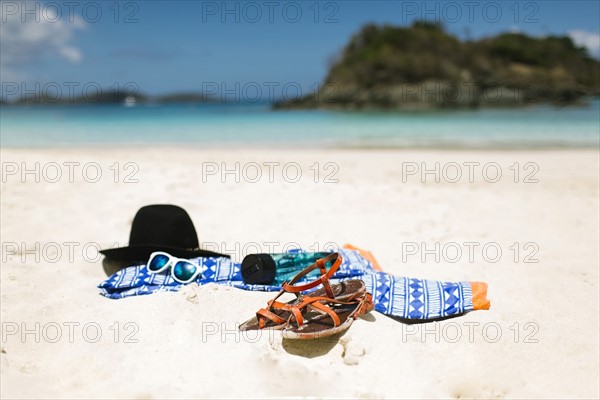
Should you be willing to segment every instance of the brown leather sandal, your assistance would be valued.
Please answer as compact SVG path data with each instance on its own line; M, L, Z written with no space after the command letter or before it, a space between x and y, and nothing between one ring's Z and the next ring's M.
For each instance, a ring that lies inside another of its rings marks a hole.
M289 282L284 283L281 290L277 296L268 302L268 306L259 310L254 317L242 324L239 329L243 331L248 330L271 329L279 330L287 327L291 320L303 321L302 311L310 305L313 308L318 308L317 302L330 301L349 302L362 296L367 292L363 281L354 279L331 285L329 280L341 265L343 258L338 252L332 254L320 259L299 273ZM299 280L317 268L321 271L321 276L312 282L300 285L295 285ZM297 298L285 304L276 300L285 293L293 293ZM318 289L306 295L300 293L323 284L323 288ZM305 302L308 296L320 299L313 302ZM328 263L332 266L327 270Z
M295 306L301 309L306 305L311 310L304 314L302 319L296 319L294 324L290 323L287 327L282 330L282 337L289 339L313 339L327 337L347 330L358 317L373 310L374 306L371 293L364 293L362 296L351 301L341 301L333 299L306 296L303 300L302 304Z

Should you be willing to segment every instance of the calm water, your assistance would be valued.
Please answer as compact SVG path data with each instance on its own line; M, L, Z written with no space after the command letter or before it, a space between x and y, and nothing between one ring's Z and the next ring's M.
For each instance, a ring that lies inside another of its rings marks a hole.
M600 146L600 102L597 98L584 107L557 108L546 106L525 109L406 113L364 113L313 111L271 111L267 104L240 105L212 105L208 104L151 106L139 105L128 107L117 105L71 106L0 107L1 146L6 147L38 146L43 147L104 144L152 144L207 143L331 145L344 146L436 147L595 147Z

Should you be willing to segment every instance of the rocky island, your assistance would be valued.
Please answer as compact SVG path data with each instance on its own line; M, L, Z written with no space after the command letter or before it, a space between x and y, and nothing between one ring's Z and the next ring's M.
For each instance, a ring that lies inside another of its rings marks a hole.
M389 110L416 110L505 106L511 107L542 103L573 104L588 96L600 95L600 63L589 55L585 48L577 47L569 37L561 36L532 37L521 33L507 33L472 41L462 41L445 31L440 24L417 22L409 27L367 25L354 35L330 68L324 81L318 90L301 98L274 103L274 109L301 109L320 108L358 110L362 109Z

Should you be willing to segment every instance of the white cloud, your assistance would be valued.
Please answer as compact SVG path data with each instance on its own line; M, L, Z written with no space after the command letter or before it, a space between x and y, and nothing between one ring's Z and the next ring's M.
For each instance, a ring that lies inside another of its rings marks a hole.
M80 50L74 47L66 46L64 46L59 49L59 54L60 54L66 59L72 62L76 63L80 62L82 58L82 54Z
M24 79L22 72L24 67L40 62L48 58L57 57L73 63L81 62L83 56L82 51L73 44L74 32L79 29L83 29L85 25L81 19L75 18L71 23L66 16L57 16L52 8L44 8L42 2L36 1L28 1L24 2L14 2L18 8L9 10L3 7L0 24L0 80L5 81ZM23 16L22 10L36 10Z
M600 57L600 33L589 32L584 30L573 30L568 32L569 35L574 42L579 46L587 48L590 54L594 55L596 57Z

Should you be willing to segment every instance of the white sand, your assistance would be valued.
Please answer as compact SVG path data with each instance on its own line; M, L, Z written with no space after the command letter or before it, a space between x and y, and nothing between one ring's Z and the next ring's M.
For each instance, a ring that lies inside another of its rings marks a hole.
M597 151L518 151L510 152L307 150L140 149L136 148L91 150L1 150L3 168L24 161L29 169L37 161L51 180L56 172L48 162L99 163L103 173L99 183L86 183L79 167L71 184L65 166L59 183L35 182L32 174L22 184L18 175L7 176L1 184L1 219L2 253L1 284L2 349L1 398L65 398L266 397L293 396L389 398L599 398L599 156ZM357 321L343 337L319 342L284 342L277 336L241 336L234 327L254 314L273 295L215 286L190 286L181 291L111 301L99 295L95 285L107 277L101 260L96 260L93 246L86 260L81 253L86 242L106 246L127 242L131 220L140 205L174 202L190 212L202 242L227 243L226 250L240 260L244 249L268 251L266 242L278 242L277 251L290 241L305 246L351 243L372 250L384 269L395 274L433 279L487 281L493 308L433 324L409 326L377 313ZM421 183L415 175L402 182L402 162L448 163L497 162L504 173L499 183L486 183L478 167L473 184L464 176L460 183ZM259 183L235 183L232 175L225 184L213 175L202 184L202 162L233 163L299 162L304 176L297 184L283 181L277 168L274 183L269 183L266 169ZM479 242L473 263L466 254L456 263L402 256L402 242L450 243ZM510 165L537 162L539 183L514 183ZM481 255L482 244L496 242L504 252L498 263L487 262ZM124 163L138 163L137 183L123 183ZM323 183L326 162L338 163L337 183ZM537 264L522 261L533 248L522 249L527 241L538 245ZM14 255L14 247L24 244L31 250L39 242L39 252ZM320 162L320 183L315 183L310 165ZM121 175L116 184L110 165L120 163ZM509 246L520 242L519 263ZM73 259L69 258L67 242L75 242ZM101 327L102 335L94 344L95 327ZM127 343L126 335L131 332L137 343ZM73 338L69 338L68 324L73 322ZM503 335L493 344L497 327ZM453 344L458 329L463 335ZM62 334L54 343L58 327ZM32 331L23 337L22 328Z

